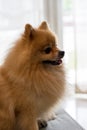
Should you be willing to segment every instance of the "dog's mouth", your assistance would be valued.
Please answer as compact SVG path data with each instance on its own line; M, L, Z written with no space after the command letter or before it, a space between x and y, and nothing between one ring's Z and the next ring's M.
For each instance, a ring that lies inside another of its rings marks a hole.
M65 52L63 51L59 51L58 58L54 60L46 60L42 62L45 64L57 65L61 65L62 63L62 59L64 56Z
M48 64L55 65L61 65L62 63L62 59L58 59L56 60L52 60L54 61L48 60L43 61L44 64Z

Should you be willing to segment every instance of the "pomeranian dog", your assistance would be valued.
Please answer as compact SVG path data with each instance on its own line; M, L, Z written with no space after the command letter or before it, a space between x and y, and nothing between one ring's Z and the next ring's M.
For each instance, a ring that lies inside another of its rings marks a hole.
M42 126L46 125L43 118L45 113L47 116L47 114L52 107L61 99L64 94L65 90L65 74L62 59L64 56L64 51L62 51L58 48L57 47L57 40L55 35L49 28L46 22L42 22L38 28L33 28L30 24L26 24L25 27L24 32L21 37L17 40L5 59L4 63L3 64L0 68L0 130L38 130L38 119L40 119L43 121Z

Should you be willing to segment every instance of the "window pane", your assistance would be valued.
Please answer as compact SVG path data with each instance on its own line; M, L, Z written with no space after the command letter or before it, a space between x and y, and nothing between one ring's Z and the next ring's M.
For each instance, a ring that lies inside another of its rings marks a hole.
M84 0L84 2L81 0L63 0L63 35L64 47L66 51L66 61L68 66L69 74L70 79L68 79L72 85L74 85L76 88L76 92L87 93L87 62L86 58L87 54L87 16L87 0Z
M72 0L63 0L62 7L63 5L63 45L64 49L66 52L66 59L65 59L67 67L66 65L66 67L68 71L68 80L71 85L72 83L72 86L75 86L75 46L74 41L75 43L74 36L74 29L73 14L73 4Z
M86 59L87 55L87 0L84 0L84 2L81 0L75 0L75 24L76 30L75 28L76 33L75 31L76 35L75 33L76 37L76 44L77 54L76 52L77 58L77 91L80 92L87 92L87 57Z

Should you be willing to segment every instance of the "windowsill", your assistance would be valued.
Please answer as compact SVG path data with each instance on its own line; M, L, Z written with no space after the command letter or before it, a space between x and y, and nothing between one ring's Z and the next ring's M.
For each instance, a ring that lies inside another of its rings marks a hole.
M80 99L87 100L87 94L76 93L75 96L76 99Z

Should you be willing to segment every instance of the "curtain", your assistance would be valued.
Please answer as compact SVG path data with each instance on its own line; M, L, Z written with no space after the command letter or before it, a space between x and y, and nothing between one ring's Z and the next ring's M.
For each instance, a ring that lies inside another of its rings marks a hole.
M0 64L4 63L3 62L3 60L8 51L8 49L12 46L12 42L13 43L16 38L17 40L17 38L21 32L23 32L24 27L26 23L29 23L33 25L34 26L38 26L39 23L44 19L43 4L43 0L0 0Z
M55 0L55 3L54 0L44 0L44 15L45 19L49 22L47 23L50 23L51 28L53 29L58 36L59 40L59 45L62 49L63 47L63 42L62 44L63 39L62 30L63 29L62 26L62 0Z
M0 0L0 29L20 29L24 24L28 22L29 23L31 23L35 25L39 23L37 22L40 21L43 19L43 0L37 0L39 1L35 0L6 0L8 1L4 0Z

